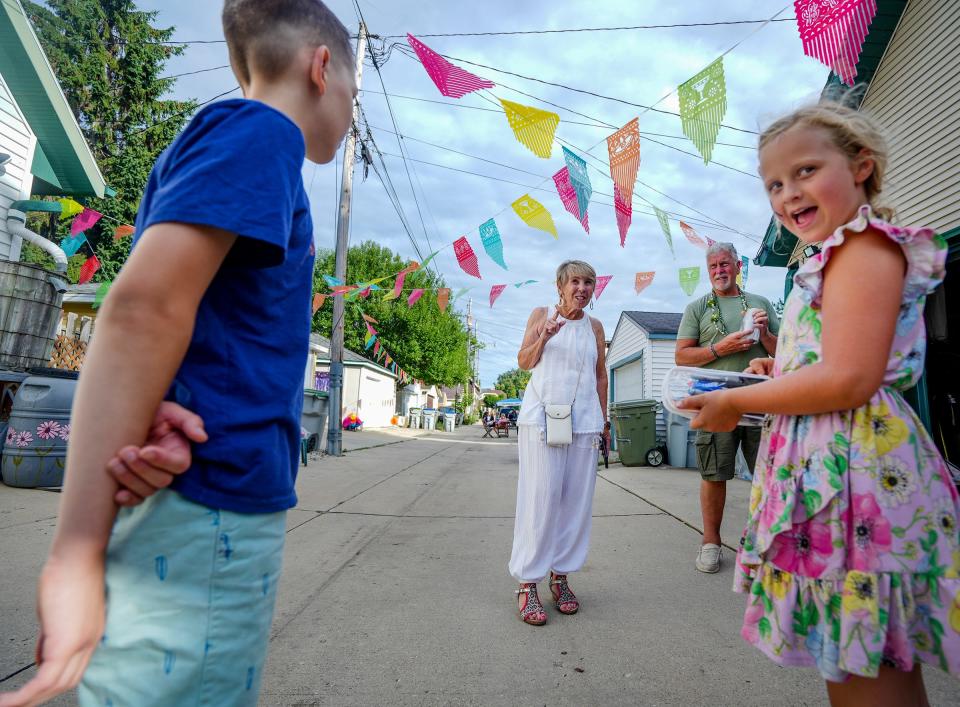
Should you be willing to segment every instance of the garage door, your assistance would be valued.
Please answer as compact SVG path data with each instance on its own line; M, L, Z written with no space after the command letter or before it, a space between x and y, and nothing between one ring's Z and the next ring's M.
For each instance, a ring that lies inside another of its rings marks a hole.
M614 382L614 401L620 401L640 399L644 398L644 387L643 383L644 373L643 359L642 358L619 367L613 370Z

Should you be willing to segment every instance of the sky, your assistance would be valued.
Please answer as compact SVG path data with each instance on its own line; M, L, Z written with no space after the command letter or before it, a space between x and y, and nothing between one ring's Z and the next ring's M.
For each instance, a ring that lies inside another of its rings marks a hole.
M368 58L363 69L360 101L410 229L408 234L376 173L355 172L350 244L372 240L411 260L443 248L432 263L453 291L473 287L452 305L463 314L470 299L483 349L478 356L481 384L491 388L498 374L516 366L516 355L531 309L556 302L555 270L564 259L582 259L612 279L590 314L603 322L607 338L612 337L622 310L681 312L692 299L708 292L704 253L685 240L676 219L685 219L703 237L732 242L742 254L754 258L771 214L756 168L756 132L784 112L816 100L827 78L827 68L803 54L795 22L557 33L541 30L719 22L792 17L792 3L750 0L668 2L649 0L595 0L451 2L436 0L358 0L378 51L410 34L534 31L523 35L423 37L422 41L441 54L621 100L614 101L463 63L458 65L498 84L487 92L451 99L442 96L419 63L399 51L391 52L378 73ZM594 193L589 208L590 234L563 208L550 177L565 164L557 142L549 159L540 159L516 140L494 97L557 112L561 119L556 134L588 159ZM710 164L704 165L692 142L683 136L680 118L621 102L678 111L677 87L726 51L724 65L728 106ZM612 184L607 167L606 136L639 115L642 159L633 201L633 224L621 249L612 202ZM178 79L172 96L206 100L237 86L229 69L204 70L228 64L223 42L193 44L168 64L168 76L201 71ZM158 11L157 26L175 26L174 40L221 40L220 3L189 0L140 0L141 8ZM303 177L311 201L317 247L333 249L343 151L333 164L304 164ZM527 192L551 212L559 238L527 226L511 211L510 204ZM782 296L784 269L751 266L746 289L775 301ZM484 254L477 227L494 216L503 240L506 271ZM477 254L482 280L459 269L450 244L465 234ZM691 298L678 285L678 268L701 265L701 282ZM352 0L332 0L328 4L354 34L359 20ZM671 214L672 253L646 199ZM538 281L522 288L508 287L491 309L488 302L491 285ZM638 296L633 289L635 272L656 271L653 283ZM410 162L399 159L398 131Z

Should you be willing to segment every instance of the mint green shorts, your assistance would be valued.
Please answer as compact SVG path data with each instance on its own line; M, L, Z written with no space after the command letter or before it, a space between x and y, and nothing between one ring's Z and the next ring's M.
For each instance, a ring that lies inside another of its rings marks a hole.
M120 510L108 547L106 572L107 612L105 634L80 684L78 695L81 707L124 707L218 705L256 705L264 665L282 561L286 513L243 514L213 509L191 502L172 490L161 490L137 508Z

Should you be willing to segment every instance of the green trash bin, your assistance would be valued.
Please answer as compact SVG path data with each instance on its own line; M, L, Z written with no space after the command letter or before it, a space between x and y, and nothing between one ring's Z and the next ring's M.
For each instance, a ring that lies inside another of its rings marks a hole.
M661 404L655 400L615 401L611 406L610 415L614 425L616 446L621 463L625 466L633 466L648 465L648 454L658 449L656 438L656 414ZM658 456L662 464L662 453Z

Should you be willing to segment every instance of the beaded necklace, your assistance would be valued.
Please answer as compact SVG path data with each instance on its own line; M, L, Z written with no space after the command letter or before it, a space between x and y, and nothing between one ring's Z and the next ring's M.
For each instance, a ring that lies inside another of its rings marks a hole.
M707 305L713 310L710 318L721 337L725 337L729 333L723 321L715 288L711 292L711 297L707 300ZM743 292L741 288L737 286L738 295L740 299L742 310L741 315L747 312L748 306Z

